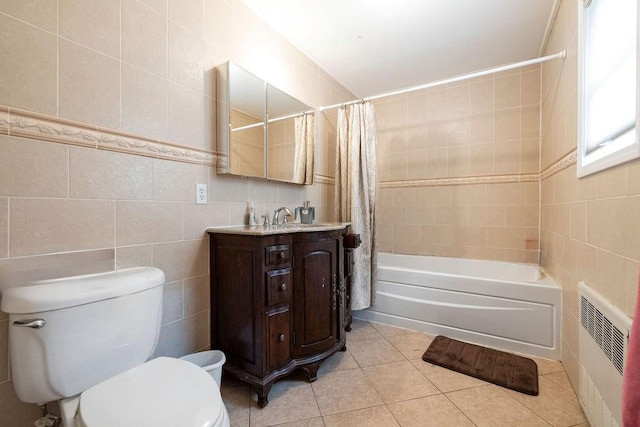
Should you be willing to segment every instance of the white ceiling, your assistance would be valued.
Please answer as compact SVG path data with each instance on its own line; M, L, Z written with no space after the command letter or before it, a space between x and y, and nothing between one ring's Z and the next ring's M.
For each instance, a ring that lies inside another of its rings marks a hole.
M327 72L360 97L364 97L434 81L492 67L534 58L538 56L556 0L242 0L273 28L319 64Z

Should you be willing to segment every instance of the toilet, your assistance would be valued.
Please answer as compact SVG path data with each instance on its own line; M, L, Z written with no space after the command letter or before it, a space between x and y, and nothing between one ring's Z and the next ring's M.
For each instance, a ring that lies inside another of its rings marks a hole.
M48 280L8 289L3 292L1 310L9 314L9 340L12 380L18 398L23 402L39 404L59 400L64 427L93 427L230 426L230 421L216 382L206 371L187 361L162 356L147 362L158 341L162 312L164 274L159 268L139 267L112 272Z

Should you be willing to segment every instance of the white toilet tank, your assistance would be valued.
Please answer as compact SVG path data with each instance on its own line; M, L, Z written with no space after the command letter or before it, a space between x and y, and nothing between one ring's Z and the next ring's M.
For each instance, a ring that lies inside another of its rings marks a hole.
M8 289L3 292L1 310L9 314L9 336L12 378L18 399L30 403L42 403L73 396L117 374L144 363L152 354L158 339L161 321L164 274L159 268L140 267L113 272L79 276L36 282L27 286Z

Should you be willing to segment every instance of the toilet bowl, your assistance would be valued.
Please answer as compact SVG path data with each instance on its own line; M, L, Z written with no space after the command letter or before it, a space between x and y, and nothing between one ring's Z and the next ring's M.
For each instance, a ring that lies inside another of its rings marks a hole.
M109 379L83 392L77 400L77 412L76 419L78 427L113 427L170 426L227 427L231 424L216 383L204 370L190 363L171 358L160 357Z

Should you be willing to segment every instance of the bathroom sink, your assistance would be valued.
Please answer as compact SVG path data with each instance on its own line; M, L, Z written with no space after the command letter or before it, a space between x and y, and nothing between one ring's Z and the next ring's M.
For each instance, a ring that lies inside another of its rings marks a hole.
M335 227L337 223L315 223L311 224L293 223L289 223L285 224L280 224L276 226L270 224L269 228L275 230L286 230L291 231L295 230L310 229L320 228Z
M314 223L310 224L294 223L290 223L292 224L287 224L288 227L310 228L325 227L331 227L337 225L334 223Z
M310 232L315 231L328 231L342 229L351 224L347 222L319 222L314 224L291 223L277 225L239 226L215 227L211 227L206 230L210 233L225 233L251 235L264 235L284 233Z

